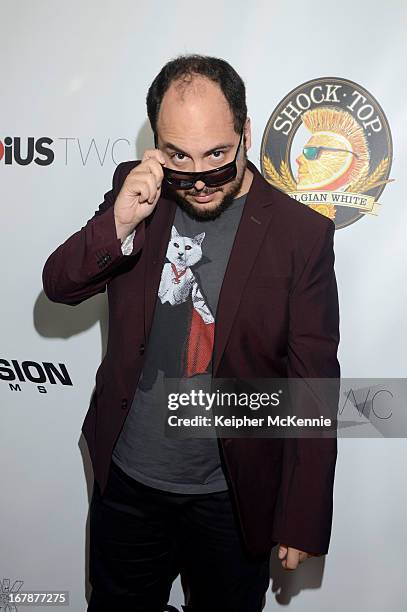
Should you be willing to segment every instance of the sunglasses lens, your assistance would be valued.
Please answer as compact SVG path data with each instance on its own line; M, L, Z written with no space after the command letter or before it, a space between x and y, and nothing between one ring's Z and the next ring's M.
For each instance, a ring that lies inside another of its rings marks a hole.
M198 180L202 180L206 186L211 187L220 186L234 179L237 173L236 164L215 171L211 171L208 175L203 174L200 178L192 177L187 173L183 174L179 174L171 171L171 169L163 168L165 177L168 183L175 189L191 189Z
M318 152L318 147L313 147L309 146L311 147L304 147L303 152L305 158L309 160L314 160L317 158Z
M165 177L168 183L173 187L177 189L189 189L193 186L194 182L188 174L183 175L175 174L169 169L163 168Z
M224 169L218 169L220 170L203 178L204 182L205 182L206 186L211 187L220 186L232 180L236 177L237 169L235 164L235 166Z
M193 180L187 179L181 179L177 178L175 181L171 181L171 182L175 188L176 187L179 189L188 189L192 188L194 183Z

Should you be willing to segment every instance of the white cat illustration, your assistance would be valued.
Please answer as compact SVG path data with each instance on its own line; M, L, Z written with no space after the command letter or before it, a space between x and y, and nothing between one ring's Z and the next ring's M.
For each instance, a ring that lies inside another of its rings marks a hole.
M214 318L201 292L194 274L191 269L202 257L202 250L201 245L205 236L205 232L198 234L192 238L180 235L175 226L172 226L171 237L168 246L166 256L169 261L165 263L162 272L158 295L162 303L169 302L172 306L186 302L190 295L191 296L193 307L199 314L206 325L214 322Z

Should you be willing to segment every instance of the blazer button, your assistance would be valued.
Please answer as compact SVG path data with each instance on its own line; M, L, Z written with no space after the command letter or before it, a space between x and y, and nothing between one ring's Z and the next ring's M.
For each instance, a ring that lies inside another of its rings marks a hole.
M139 349L139 354L142 355L144 354L145 350L145 346L144 344L140 344Z
M128 403L127 399L123 398L125 399L122 399L121 404L121 408L123 409L127 409Z

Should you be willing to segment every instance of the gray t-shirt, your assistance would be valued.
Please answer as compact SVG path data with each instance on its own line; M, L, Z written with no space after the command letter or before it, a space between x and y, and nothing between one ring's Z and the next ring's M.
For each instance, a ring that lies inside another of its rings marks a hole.
M130 410L115 447L112 458L129 476L149 486L163 490L188 494L220 491L228 489L221 465L217 438L178 438L169 431L167 420L169 413L167 403L168 388L175 379L187 380L186 387L210 391L215 318L219 294L231 250L247 194L233 200L232 204L214 220L192 219L179 205L177 208L162 273L144 365Z

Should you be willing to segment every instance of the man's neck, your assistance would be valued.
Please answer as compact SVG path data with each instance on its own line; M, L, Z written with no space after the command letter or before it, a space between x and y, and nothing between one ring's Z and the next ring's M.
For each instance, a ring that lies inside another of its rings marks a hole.
M238 198L242 196L247 194L250 189L254 176L252 172L249 170L247 166L246 165L243 181L241 187L241 188L237 194L236 194L235 198Z

